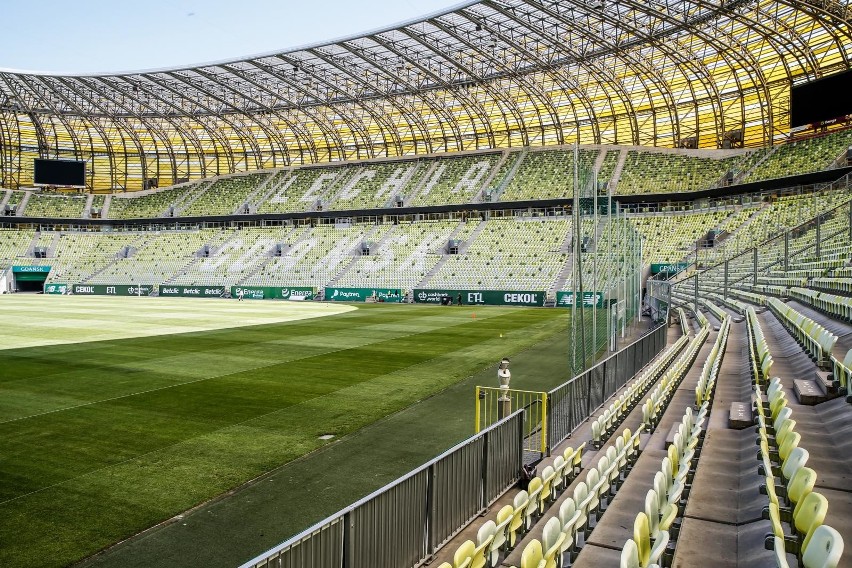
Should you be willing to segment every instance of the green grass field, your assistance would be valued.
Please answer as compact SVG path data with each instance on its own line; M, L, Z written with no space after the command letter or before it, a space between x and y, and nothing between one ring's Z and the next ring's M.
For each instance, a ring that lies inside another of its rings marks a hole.
M562 310L506 308L472 308L380 305L351 306L183 299L95 298L31 296L0 296L0 399L0 566L61 566L75 562L324 445L319 435L332 434L339 439L478 373L498 360L565 333L568 318ZM428 441L431 427L427 416L409 432ZM394 452L383 449L374 460L396 460ZM335 502L349 502L349 495L335 493Z

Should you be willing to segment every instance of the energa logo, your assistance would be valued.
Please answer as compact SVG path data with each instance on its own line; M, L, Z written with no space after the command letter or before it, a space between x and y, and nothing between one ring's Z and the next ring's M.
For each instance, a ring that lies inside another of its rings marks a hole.
M285 288L281 290L281 295L282 299L286 299L290 297L291 293L291 290Z

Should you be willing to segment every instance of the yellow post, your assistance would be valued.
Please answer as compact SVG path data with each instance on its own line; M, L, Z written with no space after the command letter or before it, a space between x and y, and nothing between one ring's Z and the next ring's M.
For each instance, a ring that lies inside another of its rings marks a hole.
M480 387L476 385L476 395L475 399L476 403L475 412L475 431L477 434L480 430L480 410L481 406L480 395Z

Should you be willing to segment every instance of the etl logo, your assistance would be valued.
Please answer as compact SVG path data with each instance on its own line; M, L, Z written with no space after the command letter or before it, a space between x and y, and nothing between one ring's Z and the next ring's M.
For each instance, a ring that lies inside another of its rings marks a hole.
M467 295L467 303L471 304L475 304L484 303L483 294L480 292L469 292Z

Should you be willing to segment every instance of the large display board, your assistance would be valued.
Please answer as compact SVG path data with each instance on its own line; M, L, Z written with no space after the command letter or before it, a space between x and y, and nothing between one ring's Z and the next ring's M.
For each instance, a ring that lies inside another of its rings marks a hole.
M790 94L790 121L792 127L807 125L829 120L852 114L852 70L833 74L817 80L791 87Z
M36 158L34 161L34 184L39 185L46 185L66 187L86 187L85 179L86 175L86 162L73 160L59 160Z

